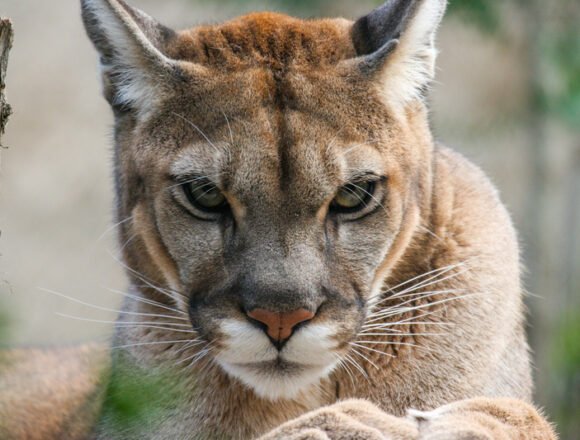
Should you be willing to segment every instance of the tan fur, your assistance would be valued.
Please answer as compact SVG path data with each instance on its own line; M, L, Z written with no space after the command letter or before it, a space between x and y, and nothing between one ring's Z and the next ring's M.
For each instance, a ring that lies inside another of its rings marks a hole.
M444 0L417 0L401 19L406 22L387 43L372 41L371 20L354 23L342 19L305 21L271 13L252 14L223 24L174 33L119 0L82 0L86 27L102 58L105 95L115 110L117 207L120 241L131 287L118 322L113 344L127 346L113 353L112 378L145 379L170 374L168 385L150 399L160 407L141 423L128 426L106 407L93 435L98 439L247 439L265 435L264 439L367 439L554 438L553 430L529 404L532 393L516 234L495 189L482 172L463 157L434 142L420 91L426 87L434 59L433 36L445 7ZM245 314L256 307L283 313L303 308L316 313L315 318L299 329L277 353L264 334ZM333 213L331 203L337 191L361 174L374 176L375 192L365 215ZM185 178L213 180L229 201L230 212L215 217L194 208L180 189ZM51 424L51 414L36 403L25 401L38 415L38 425L13 435L17 439ZM162 399L175 391L178 397L166 403ZM53 383L54 389L65 389L67 384ZM42 438L60 438L52 431ZM388 7L373 15L389 14Z
M81 347L42 349L23 349L0 353L0 439L23 439L32 440L63 439L80 440L85 439L97 417L101 401L103 385L101 379L105 378L108 361L108 349L104 346L89 345Z

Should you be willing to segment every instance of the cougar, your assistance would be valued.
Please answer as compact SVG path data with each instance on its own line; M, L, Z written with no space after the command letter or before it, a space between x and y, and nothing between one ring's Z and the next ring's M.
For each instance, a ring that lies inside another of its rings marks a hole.
M344 19L302 20L271 12L253 13L224 23L175 32L121 0L82 0L82 18L100 57L104 94L115 116L116 217L122 262L131 283L114 331L109 370L94 347L19 354L41 378L20 379L4 405L4 438L179 439L553 439L553 428L531 404L532 389L516 232L497 192L483 172L459 154L435 142L430 127L426 95L435 70L435 35L446 7L446 0L391 0L355 22ZM138 405L136 419L126 409Z

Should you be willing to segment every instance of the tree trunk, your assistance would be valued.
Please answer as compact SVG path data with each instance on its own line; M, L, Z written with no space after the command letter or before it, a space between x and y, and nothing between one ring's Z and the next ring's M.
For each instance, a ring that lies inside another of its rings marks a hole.
M2 136L4 132L6 124L11 113L11 107L6 101L4 94L6 73L7 69L9 52L12 46L13 38L13 30L11 20L0 18L0 148L2 145Z

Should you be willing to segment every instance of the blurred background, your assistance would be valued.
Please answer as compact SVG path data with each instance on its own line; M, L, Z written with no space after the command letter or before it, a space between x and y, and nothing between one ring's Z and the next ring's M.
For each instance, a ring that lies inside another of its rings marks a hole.
M440 54L438 75L431 94L432 122L437 137L481 166L498 186L520 232L530 313L529 334L534 353L538 404L543 406L564 439L576 438L580 428L580 4L577 0L453 0L439 37ZM113 310L118 307L125 284L116 256L112 218L111 146L112 116L100 93L96 55L81 26L78 0L0 0L0 16L13 19L16 34L8 71L7 97L14 110L3 141L0 185L0 346L59 344L108 338L115 314L68 300L63 295ZM305 17L330 16L359 17L381 2L368 0L290 0L252 1L204 0L134 0L130 2L173 28L223 20L252 10L277 10Z

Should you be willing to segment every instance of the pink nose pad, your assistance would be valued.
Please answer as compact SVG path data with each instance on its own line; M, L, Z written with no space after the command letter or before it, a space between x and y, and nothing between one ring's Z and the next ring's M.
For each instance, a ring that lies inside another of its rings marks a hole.
M274 341L283 341L287 339L291 336L293 328L298 324L312 319L315 315L314 313L302 308L289 312L273 312L263 309L255 309L247 313L249 317L266 325L267 327L267 333Z

